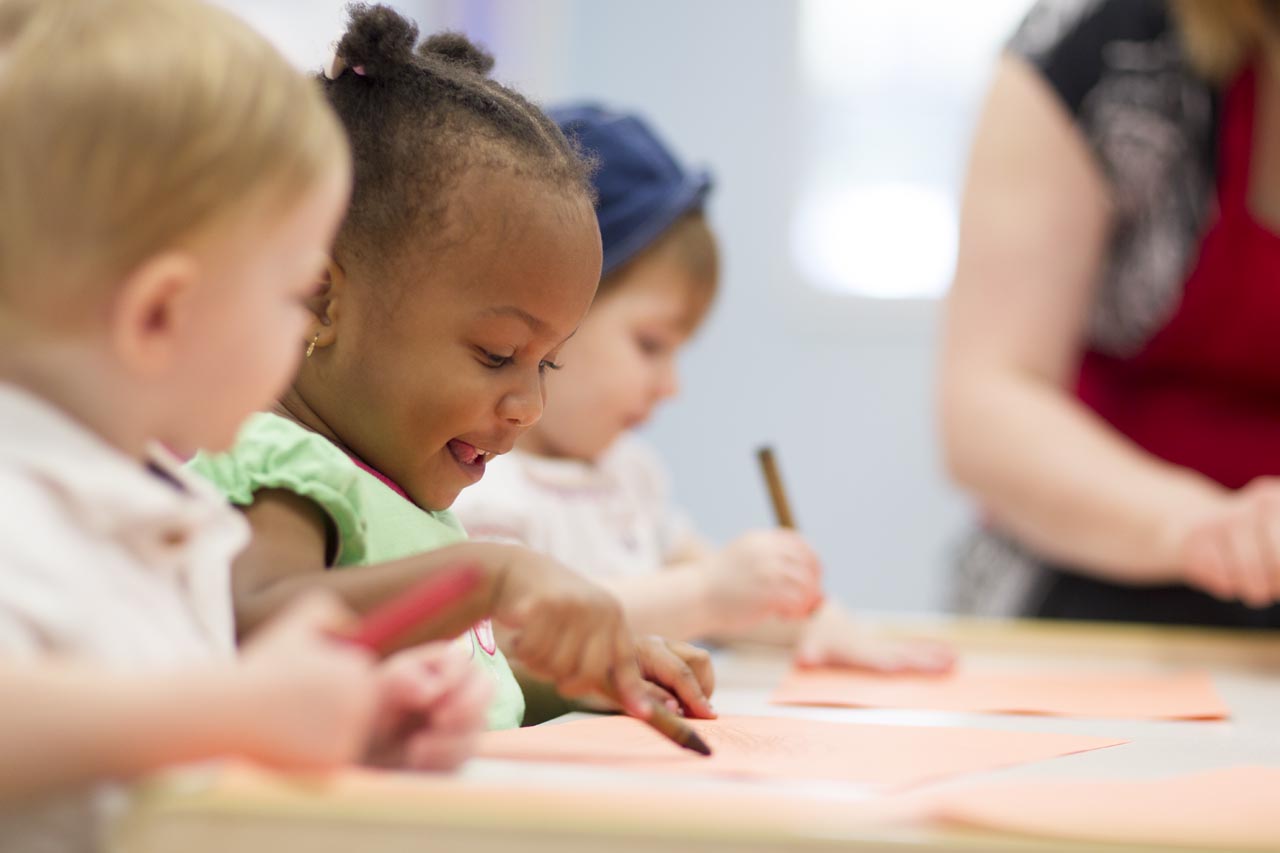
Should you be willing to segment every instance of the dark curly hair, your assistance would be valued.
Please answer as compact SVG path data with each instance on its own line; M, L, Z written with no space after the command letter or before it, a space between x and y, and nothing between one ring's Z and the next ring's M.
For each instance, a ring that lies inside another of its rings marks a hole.
M513 90L489 78L494 58L460 33L440 33L417 45L418 27L387 6L358 3L349 6L350 24L337 46L333 78L320 76L326 96L349 134L354 166L354 187L349 209L335 243L335 257L375 261L396 257L413 230L439 225L448 210L448 196L464 168L477 165L505 169L518 176L537 179L554 190L592 200L591 164L538 107Z

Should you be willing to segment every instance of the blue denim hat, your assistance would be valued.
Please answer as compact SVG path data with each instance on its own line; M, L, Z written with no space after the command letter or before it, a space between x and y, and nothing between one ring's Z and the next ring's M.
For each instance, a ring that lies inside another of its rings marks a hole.
M592 179L597 195L596 208L603 246L602 278L612 273L656 240L682 215L702 208L711 186L711 177L706 171L688 172L678 163L670 151L642 119L635 115L615 112L594 104L578 104L549 109L548 113L568 137L576 140L585 153L598 161L598 168Z

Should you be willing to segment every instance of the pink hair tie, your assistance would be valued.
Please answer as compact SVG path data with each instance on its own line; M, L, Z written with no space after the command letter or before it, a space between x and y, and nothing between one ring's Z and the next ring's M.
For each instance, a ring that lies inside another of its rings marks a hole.
M365 76L365 67L362 65L358 65L351 68L354 73L359 76Z

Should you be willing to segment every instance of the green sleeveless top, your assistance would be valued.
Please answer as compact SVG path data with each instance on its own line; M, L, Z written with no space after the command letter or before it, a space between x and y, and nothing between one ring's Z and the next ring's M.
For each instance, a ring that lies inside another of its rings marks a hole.
M410 502L323 437L275 414L253 414L242 428L232 449L220 454L199 453L189 466L210 480L234 505L250 505L259 489L284 489L315 502L330 518L338 536L335 568L347 569L399 559L466 540L466 533L451 511L429 512ZM501 650L497 648L490 622L486 619L457 640L469 650L473 660L495 683L495 698L489 714L489 726L494 729L519 727L524 714L524 697Z

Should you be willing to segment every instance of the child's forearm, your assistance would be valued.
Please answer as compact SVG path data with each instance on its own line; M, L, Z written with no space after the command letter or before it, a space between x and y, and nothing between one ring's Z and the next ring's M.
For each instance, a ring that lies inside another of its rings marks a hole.
M806 619L785 619L777 617L769 617L764 621L749 628L730 632L724 632L708 635L706 639L722 645L744 644L760 646L783 647L794 646L813 617Z
M721 630L710 600L706 573L697 562L674 565L648 576L605 581L601 583L621 601L629 623L637 634L655 634L672 639L685 640L702 638Z
M462 600L437 617L424 622L397 643L397 648L406 648L425 642L459 635L491 613L516 549L506 545L467 542L376 565L338 569L298 572L251 590L241 590L236 597L237 617L242 626L260 624L306 590L323 588L337 594L357 613L365 613L429 576L462 562L474 563L482 569L483 582Z
M210 758L241 751L253 729L252 702L234 665L205 666L182 673L125 675L62 664L4 665L0 675L0 690L6 698L0 718L0 802L15 802L100 781L128 779L170 764Z
M259 491L253 504L243 509L254 535L233 566L233 590L237 630L241 637L253 632L302 592L322 588L337 594L351 609L363 614L432 574L461 561L476 563L483 569L484 582L464 601L451 608L439 623L424 624L421 630L405 638L402 647L461 633L491 611L507 571L522 549L500 544L466 542L371 566L326 568L330 526L321 508L304 497L282 490Z

